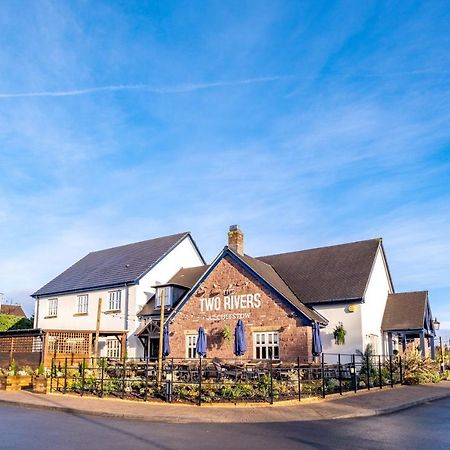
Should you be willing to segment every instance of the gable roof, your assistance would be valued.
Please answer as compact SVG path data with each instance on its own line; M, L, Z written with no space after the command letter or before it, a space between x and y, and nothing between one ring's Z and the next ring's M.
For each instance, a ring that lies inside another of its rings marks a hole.
M409 292L390 294L388 296L381 327L384 331L393 330L419 330L424 329L427 310L429 308L428 301L428 295L427 291L420 291L416 292Z
M381 244L381 238L368 240L274 255L270 255L256 258L266 263L270 264L289 287L304 304L316 304L341 300L362 299L369 279L378 249Z
M165 256L182 241L188 237L193 241L189 232L176 234L92 252L87 255L37 291L32 295L33 297L96 289L135 283L150 270Z
M327 324L328 322L325 318L315 311L303 304L290 289L271 266L247 255L240 255L232 251L229 247L225 247L224 249L210 266L203 266L187 269L182 269L166 284L179 284L184 281L184 286L189 287L189 291L169 315L167 320L172 319L179 311L201 283L225 256L230 256L252 271L265 283L275 290L278 294L310 320L318 322L322 324Z
M209 267L209 265L205 265L188 268L182 268L166 283L159 285L160 286L164 286L175 285L190 289L192 288L204 273Z
M22 308L20 305L2 304L0 306L0 314L4 314L9 315L26 318L27 317Z

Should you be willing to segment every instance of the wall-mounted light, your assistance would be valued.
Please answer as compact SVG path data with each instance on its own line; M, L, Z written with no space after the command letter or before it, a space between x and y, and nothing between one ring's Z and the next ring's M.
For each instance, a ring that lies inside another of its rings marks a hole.
M435 318L432 323L433 325L434 330L439 330L440 326L440 322L438 321L436 317Z

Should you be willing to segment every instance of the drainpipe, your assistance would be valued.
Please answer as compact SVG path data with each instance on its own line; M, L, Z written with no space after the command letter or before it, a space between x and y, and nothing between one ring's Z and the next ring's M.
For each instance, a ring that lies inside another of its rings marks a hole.
M124 325L125 329L128 333L129 315L129 289L128 284L125 284L125 304Z
M35 303L35 311L34 322L33 326L34 328L38 328L38 323L39 311L39 307L40 301L39 297L37 297Z

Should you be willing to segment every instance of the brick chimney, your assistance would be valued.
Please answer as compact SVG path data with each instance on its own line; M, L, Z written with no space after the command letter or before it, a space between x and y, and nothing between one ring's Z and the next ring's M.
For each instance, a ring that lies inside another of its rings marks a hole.
M231 250L240 255L244 255L244 236L243 232L239 229L238 225L233 225L229 227L228 238L228 246Z

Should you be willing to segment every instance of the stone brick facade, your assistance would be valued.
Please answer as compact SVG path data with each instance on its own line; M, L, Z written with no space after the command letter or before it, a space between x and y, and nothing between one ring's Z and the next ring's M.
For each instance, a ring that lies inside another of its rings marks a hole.
M243 359L254 359L253 338L253 331L279 331L280 361L293 361L300 357L302 362L312 362L312 327L303 323L303 319L295 315L295 310L286 304L241 266L229 257L225 257L218 264L169 324L170 335L171 357L178 358L186 358L186 334L196 334L201 325L207 332L208 358L233 358L234 330L238 319L242 319L246 333L247 351ZM231 339L227 340L224 335L225 324L230 331Z

